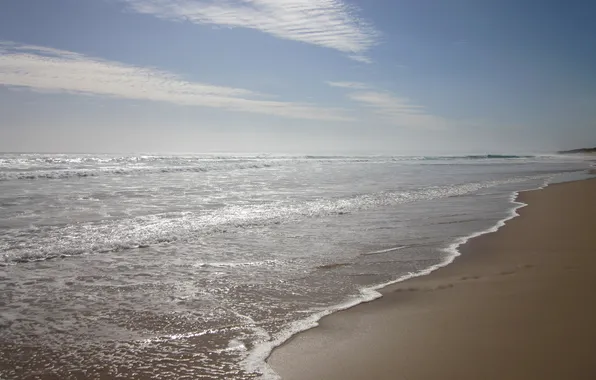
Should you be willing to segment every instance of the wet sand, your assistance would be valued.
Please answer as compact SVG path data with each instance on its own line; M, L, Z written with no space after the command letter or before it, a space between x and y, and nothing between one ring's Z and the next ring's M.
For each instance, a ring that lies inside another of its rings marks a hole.
M462 255L451 264L427 276L417 278L383 289L384 298L323 318L319 327L300 334L273 352L269 362L284 380L361 379L474 379L596 379L596 241L596 179L549 186L543 190L522 193L518 200L530 205L517 211L521 216L511 220L497 232L476 237L460 248Z

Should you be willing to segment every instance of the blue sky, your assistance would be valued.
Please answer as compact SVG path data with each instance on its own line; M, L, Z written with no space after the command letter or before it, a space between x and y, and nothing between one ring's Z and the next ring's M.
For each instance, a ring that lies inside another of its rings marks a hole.
M596 23L592 22L596 7L585 1L375 0L6 0L0 2L0 151L179 152L375 153L396 154L510 152L543 152L596 144Z

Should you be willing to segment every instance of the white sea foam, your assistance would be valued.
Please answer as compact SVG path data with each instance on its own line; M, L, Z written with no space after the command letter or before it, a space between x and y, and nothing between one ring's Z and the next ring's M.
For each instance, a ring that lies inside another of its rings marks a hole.
M307 318L290 323L286 328L272 339L264 341L251 350L246 357L241 363L242 368L249 373L257 373L262 375L263 379L270 380L279 380L280 378L266 362L273 349L281 345L295 335L318 326L321 319L335 312L349 309L359 304L372 301L383 296L374 288L365 288L360 290L360 295L356 297L349 299L343 303L327 309L315 311Z
M192 266L199 267L227 268L247 267L251 267L272 266L281 264L281 261L273 259L274 260L265 260L245 262L198 262Z
M125 175L129 176L134 175L181 173L202 173L212 171L223 171L270 168L276 163L257 163L249 162L247 163L241 163L225 164L217 163L213 164L205 163L200 165L188 166L142 167L129 167L125 166L97 168L53 169L30 170L22 171L8 171L0 172L0 181L21 180L56 179L81 178L105 176L109 175L114 176Z
M0 257L0 261L9 262L21 262L91 253L112 252L167 243L195 241L200 234L209 234L225 232L229 229L242 229L286 223L303 219L337 215L395 205L464 195L495 186L520 183L547 178L549 175L536 175L442 186L430 186L407 191L386 191L332 199L319 199L296 203L272 202L245 205L233 204L210 211L190 212L173 212L113 220L109 219L98 223L94 221L63 226L45 228L43 237L34 242L15 238ZM21 235L23 231L15 229L14 233Z
M396 247L395 247L379 250L362 254L363 256L367 256L379 254L387 253L401 250L408 247L409 246L398 246Z
M384 164L391 162L404 163L421 161L452 164L457 161L462 164L473 162L491 164L498 162L527 162L558 158L562 160L579 160L576 156L552 156L498 155L485 154L461 156L318 156L268 155L143 155L123 156L82 154L78 155L62 154L0 154L0 181L81 178L103 176L158 174L163 173L195 173L249 169L260 169L281 166L289 166L301 163L357 164L361 163Z

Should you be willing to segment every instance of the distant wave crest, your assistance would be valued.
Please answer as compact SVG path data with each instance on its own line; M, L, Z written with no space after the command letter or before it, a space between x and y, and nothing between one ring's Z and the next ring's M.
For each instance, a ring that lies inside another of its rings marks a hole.
M222 171L267 168L274 166L276 164L267 162L263 163L252 162L250 163L242 163L222 165L210 165L179 167L172 166L168 167L127 167L99 168L87 169L83 168L77 169L34 170L28 171L4 171L0 172L0 181L15 180L61 179L76 178L95 177L109 175L137 175L167 173L197 173L213 171L217 170Z
M481 155L475 155L453 156L426 156L422 158L425 160L477 160L498 159L523 159L536 158L536 156L528 155L511 155L489 154L485 154Z
M18 154L8 155L0 155L0 181L21 180L40 180L82 178L104 176L161 174L166 173L198 173L214 171L227 171L253 169L263 169L288 165L293 165L301 162L326 164L331 163L337 164L378 163L419 161L488 160L519 159L535 158L535 156L487 154L483 155L449 156L316 156L312 155L300 156L160 156L145 155L117 157L113 156Z

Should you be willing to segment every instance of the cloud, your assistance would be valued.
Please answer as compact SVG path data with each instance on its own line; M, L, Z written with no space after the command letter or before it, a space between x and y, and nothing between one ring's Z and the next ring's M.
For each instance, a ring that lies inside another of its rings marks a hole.
M361 55L348 55L349 58L358 62L369 64L373 64L373 60L368 57Z
M378 42L380 33L370 24L357 17L357 9L341 0L173 0L119 0L128 4L131 10L139 13L152 15L164 19L176 21L186 21L198 24L214 25L255 29L283 39L298 41L340 51L348 54L350 58L361 62L370 63L370 59L365 56L366 52Z
M372 86L357 82L327 82L330 86L354 90L346 95L349 99L360 104L364 107L370 110L383 121L397 126L420 129L439 130L449 127L452 123L448 120L428 113L423 106L414 104L407 98L399 97L387 91L377 90Z
M341 88L356 89L361 90L368 89L372 88L370 86L364 83L358 82L335 82L330 81L326 82L329 86Z
M179 105L208 107L236 111L272 115L290 118L332 121L348 121L352 120L340 109L319 107L313 104L267 100L261 94L245 89L212 85L185 80L171 73L153 68L142 67L90 57L77 53L44 47L23 45L11 42L0 42L0 85L24 88L42 92L67 93L108 96L125 99L145 100L172 103Z

